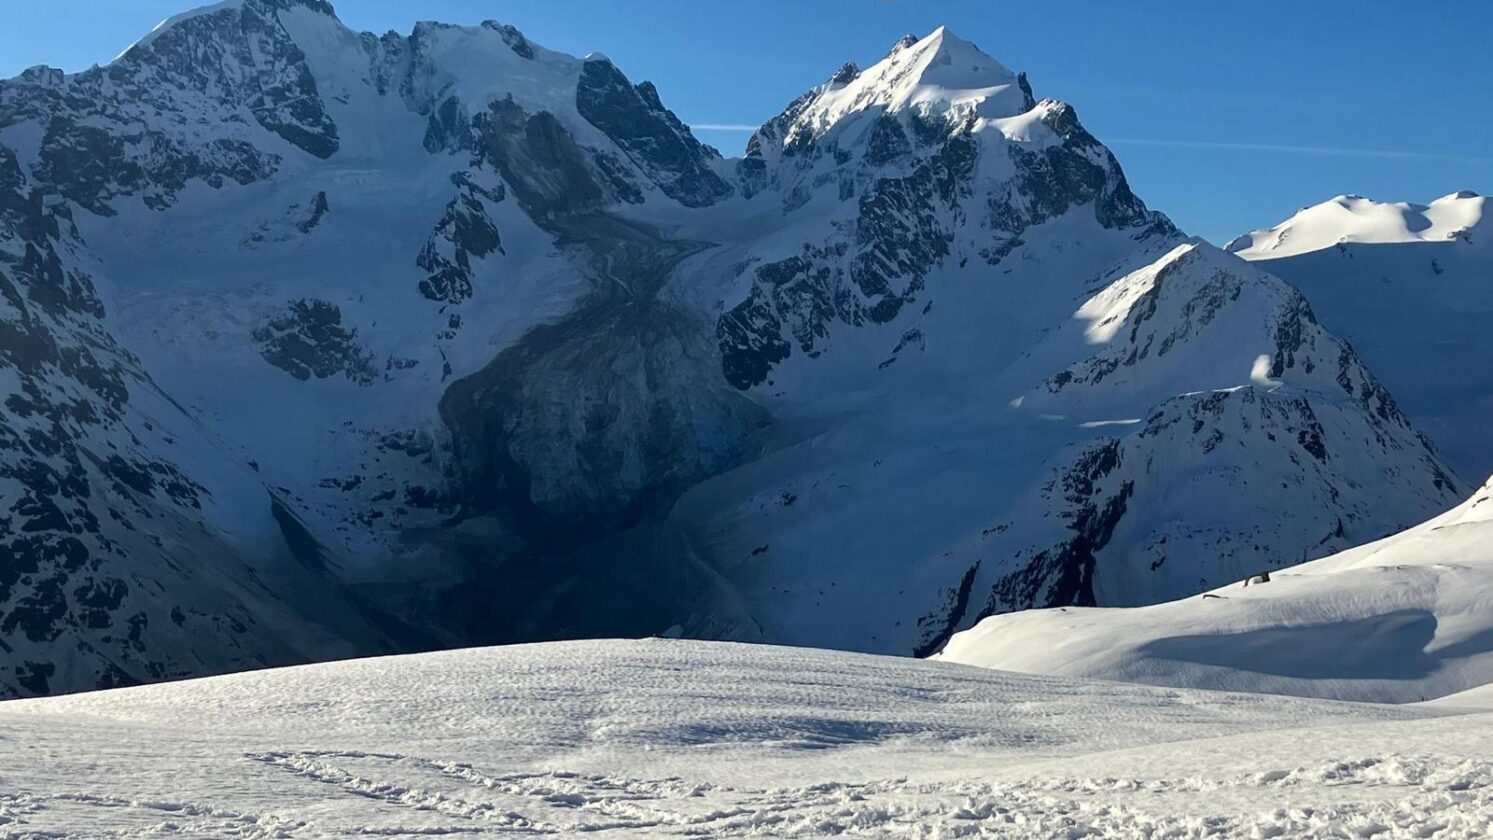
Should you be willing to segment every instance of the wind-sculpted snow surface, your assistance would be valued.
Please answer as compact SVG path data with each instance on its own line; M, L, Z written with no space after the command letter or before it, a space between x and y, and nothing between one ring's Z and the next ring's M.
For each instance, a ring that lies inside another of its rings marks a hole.
M920 655L987 614L1047 605L1149 603L1374 538L1440 511L1463 494L1375 379L1278 280L1187 239L1132 193L1118 163L1064 102L1035 97L1030 81L946 30L904 39L871 67L846 66L763 125L738 161L701 144L648 82L634 84L604 55L577 58L544 49L510 26L419 24L409 35L354 33L320 0L230 0L170 19L107 66L72 75L41 67L0 84L0 175L15 210L0 235L19 338L0 347L5 411L24 441L0 450L0 469L22 482L0 505L1 578L0 693L47 693L333 655L497 642L675 633ZM251 623L233 605L261 600L278 618ZM210 632L195 625L193 609L231 616ZM98 540L81 561L72 540Z
M1057 609L990 618L950 641L940 660L1018 671L1200 688L1235 689L1375 702L1413 702L1493 684L1493 486L1492 482L1459 507L1400 534L1284 571L1268 571L1268 581L1251 573L1251 586L1237 584L1184 600L1137 609Z
M357 661L0 706L0 765L7 769L0 797L0 832L13 836L70 838L167 836L317 838L366 836L727 837L1296 837L1477 838L1493 827L1493 716L1455 708L1400 708L1030 677L914 660L729 644L653 640L551 644Z

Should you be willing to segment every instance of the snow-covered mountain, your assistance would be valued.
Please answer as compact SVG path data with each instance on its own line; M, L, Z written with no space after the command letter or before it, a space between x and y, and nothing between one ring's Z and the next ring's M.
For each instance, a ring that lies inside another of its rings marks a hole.
M1474 239L1481 241L1484 247L1486 234L1477 231L1482 223L1485 198L1471 191L1460 191L1439 198L1427 205L1407 203L1385 203L1359 196L1342 195L1320 204L1304 208L1287 220L1273 227L1244 234L1229 244L1226 249L1246 259L1261 261L1293 257L1341 246L1362 244L1383 245L1417 243L1453 243L1474 244Z
M1461 506L1402 533L1285 571L1179 601L1134 609L1057 609L994 617L952 639L939 659L1015 671L1120 680L1182 687L1246 690L1329 698L1402 703L1440 697L1493 683L1493 484L1492 480Z
M930 318L925 346L893 367L884 392L833 428L818 428L686 493L669 519L678 540L730 581L766 638L853 648L930 652L951 632L993 612L1063 604L1139 604L1184 595L1265 568L1286 565L1362 541L1389 516L1441 509L1458 484L1439 467L1385 393L1342 343L1318 327L1300 294L1273 278L1200 242L1189 242L1137 256L1140 268L1114 271L1023 355L987 370L977 361L993 355L988 347L942 344L961 333ZM950 305L955 318L968 314L968 305Z
M1341 196L1302 211L1273 228L1243 235L1227 249L1298 286L1313 304L1327 327L1346 339L1400 400L1401 406L1461 477L1475 479L1493 473L1493 444L1486 432L1493 420L1493 374L1476 361L1493 353L1493 225L1484 219L1486 198L1465 190L1442 197L1427 205L1382 203L1356 196Z
M574 58L543 49L509 26L420 24L409 36L355 34L320 0L231 0L171 19L108 66L72 75L39 67L0 85L0 177L8 191L4 228L6 428L1 608L0 653L0 693L40 693L393 648L665 632L923 654L984 615L1039 605L1150 603L1369 540L1442 511L1465 492L1348 346L1321 327L1300 294L1267 273L1184 235L1132 194L1116 160L1063 102L1036 99L1028 81L946 30L904 39L870 68L847 65L762 126L738 160L700 144L647 83L634 85L603 55Z

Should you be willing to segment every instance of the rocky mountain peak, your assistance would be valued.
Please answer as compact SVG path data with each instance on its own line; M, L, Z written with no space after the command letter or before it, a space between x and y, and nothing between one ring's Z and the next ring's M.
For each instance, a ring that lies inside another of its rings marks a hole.
M885 58L861 74L860 105L883 104L893 110L921 103L954 103L995 99L995 108L1006 112L998 114L991 112L990 116L1003 116L1018 112L1019 99L1008 103L1002 93L1017 84L1017 75L972 43L961 38L942 26L911 44L897 47Z
M923 38L906 35L883 59L863 70L850 63L844 66L824 84L806 93L760 130L749 146L749 156L770 152L775 145L790 153L859 115L909 112L925 117L960 119L972 115L982 118L1003 118L1027 112L1035 102L1024 76L1015 73L974 45L941 26Z
M328 0L242 0L247 5L256 5L267 10L284 11L295 9L307 9L316 13L333 17L337 17L336 10Z
M898 52L914 45L921 39L914 33L909 33L902 36L887 53L886 57L890 57L894 55Z
M829 80L830 86L842 86L848 84L856 79L861 73L860 67L854 62L846 62Z

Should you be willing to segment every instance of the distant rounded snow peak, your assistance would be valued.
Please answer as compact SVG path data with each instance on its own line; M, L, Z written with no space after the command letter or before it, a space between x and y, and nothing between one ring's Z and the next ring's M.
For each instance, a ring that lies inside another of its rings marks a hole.
M1383 202L1357 195L1340 195L1314 206L1306 207L1276 226L1247 233L1230 243L1226 249L1246 259L1264 260L1295 256L1351 243L1380 244L1445 241L1471 238L1472 231L1482 224L1485 198L1472 191L1464 190L1443 196L1426 205L1407 202Z

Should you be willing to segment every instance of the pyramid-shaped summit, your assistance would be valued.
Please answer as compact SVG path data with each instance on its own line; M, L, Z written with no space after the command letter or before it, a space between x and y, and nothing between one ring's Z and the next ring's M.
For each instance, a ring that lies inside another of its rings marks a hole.
M941 26L925 37L911 41L906 37L898 42L887 56L861 73L835 104L857 110L880 105L893 112L914 105L927 104L940 109L961 105L976 105L981 116L998 117L1015 115L1027 109L1025 98L1021 93L1018 75L975 45Z
M827 82L803 96L767 127L768 137L758 138L756 146L772 145L772 134L791 144L821 135L848 119L864 113L895 113L912 110L935 115L971 115L989 120L1025 114L1035 104L1023 74L1017 74L970 42L941 26L922 38L908 35L896 42L885 58L862 70L848 63Z

